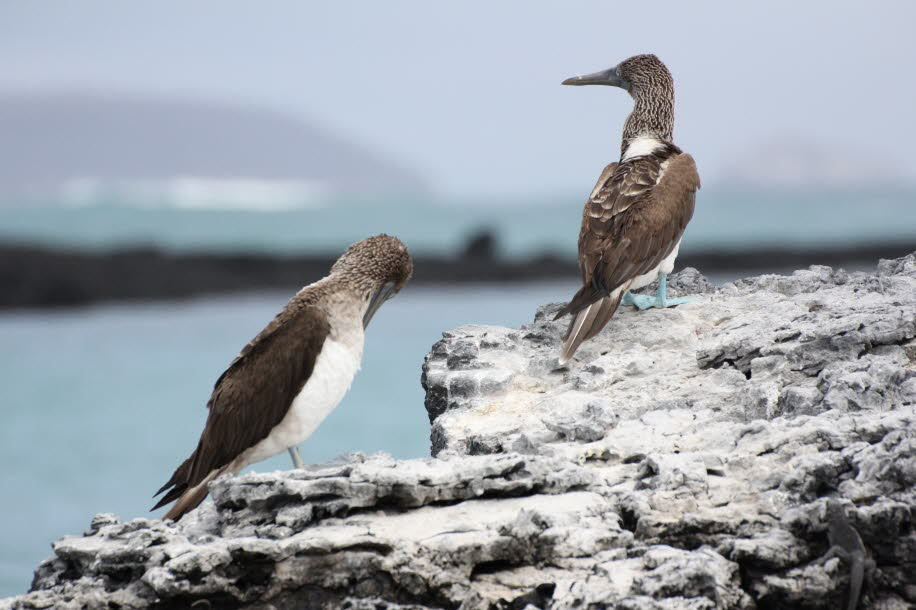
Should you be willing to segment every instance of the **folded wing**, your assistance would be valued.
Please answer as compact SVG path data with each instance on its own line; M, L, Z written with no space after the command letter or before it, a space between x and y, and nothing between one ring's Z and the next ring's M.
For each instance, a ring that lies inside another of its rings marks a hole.
M182 463L156 495L168 491L152 510L178 499L182 499L166 517L176 519L199 504L206 495L206 485L200 486L222 472L242 453L264 439L285 416L291 403L311 375L329 330L326 318L311 305L303 304L299 308L288 307L246 346L217 381L208 403L209 415L197 447L190 457ZM194 491L194 498L182 498L190 491Z
M695 193L700 185L694 159L672 145L664 151L609 165L604 170L584 207L579 242L579 262L583 285L566 306L558 312L555 319L567 314L579 314L596 303L597 311L588 311L584 319L574 319L570 326L562 361L570 357L581 342L597 333L613 315L624 293L634 279L655 269L677 246L694 211Z

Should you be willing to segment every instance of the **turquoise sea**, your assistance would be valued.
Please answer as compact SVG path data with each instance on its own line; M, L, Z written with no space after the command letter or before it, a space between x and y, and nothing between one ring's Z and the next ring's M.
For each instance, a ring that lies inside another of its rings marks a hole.
M206 417L205 405L214 381L239 350L283 306L290 294L271 293L151 304L113 304L58 311L15 311L0 313L0 459L5 466L0 478L6 500L0 507L0 597L26 591L37 562L51 554L50 543L60 535L84 532L95 512L114 512L126 519L150 515L151 496L194 447ZM573 256L580 218L581 198L544 197L490 201L476 200L429 203L408 200L330 201L289 210L267 212L122 206L108 200L77 208L46 205L0 207L0 241L102 249L151 244L174 250L252 251L280 253L339 252L350 242L382 231L400 236L415 252L447 254L463 246L468 235L484 227L495 230L504 255L517 258L546 251ZM567 299L575 289L576 277L570 281L501 286L410 287L383 308L369 327L363 367L345 400L301 450L306 461L326 460L350 451L386 451L398 457L428 456L428 426L419 379L423 358L442 331L470 322L517 326L531 319L538 304ZM761 245L800 247L916 239L916 197L912 192L868 193L746 194L702 190L695 217L685 236L684 250ZM289 457L282 455L253 467L260 471L289 468Z
M166 204L154 206L127 206L103 198L87 206L40 205L0 205L0 241L108 249L120 246L152 245L179 251L203 250L284 253L331 253L368 235L384 232L400 237L415 252L449 254L462 246L469 235L485 227L495 232L504 255L517 258L546 251L575 257L583 196L573 194L550 196L418 200L409 198L328 200L305 202L301 208L269 211L177 207ZM916 190L783 192L704 189L698 193L696 211L684 238L684 251L761 246L820 247L831 244L851 245L912 238L916 244Z

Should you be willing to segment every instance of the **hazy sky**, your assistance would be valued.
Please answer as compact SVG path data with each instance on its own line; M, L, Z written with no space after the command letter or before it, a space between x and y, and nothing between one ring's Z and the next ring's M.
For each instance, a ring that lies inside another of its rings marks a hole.
M350 2L256 1L48 2L25 0L0 4L0 91L84 90L236 102L271 108L313 120L425 173L436 188L447 193L547 192L576 188L587 192L604 163L618 156L620 127L632 104L625 92L607 87L571 88L558 84L567 76L603 69L639 52L655 52L673 71L677 89L676 143L695 156L706 182L720 180L730 160L748 149L800 138L868 159L889 155L902 173L915 176L916 106L916 2L886 2L596 2L394 1Z

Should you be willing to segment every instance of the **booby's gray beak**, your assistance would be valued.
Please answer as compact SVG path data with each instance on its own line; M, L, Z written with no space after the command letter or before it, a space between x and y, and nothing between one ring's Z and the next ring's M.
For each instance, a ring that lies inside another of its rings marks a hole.
M572 85L576 86L589 85L602 85L619 87L627 89L627 82L618 74L616 66L610 69L582 76L571 77L562 82L563 85Z
M374 315L384 302L397 293L394 283L386 283L379 288L372 296L363 317L363 323L365 329Z

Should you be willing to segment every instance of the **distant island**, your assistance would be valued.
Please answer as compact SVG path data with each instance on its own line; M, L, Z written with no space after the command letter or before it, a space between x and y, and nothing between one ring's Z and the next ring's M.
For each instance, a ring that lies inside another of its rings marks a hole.
M249 193L269 206L272 198L288 199L318 193L422 193L429 190L426 181L416 172L314 124L282 114L238 105L185 101L163 101L69 94L9 95L0 99L0 203L47 196L93 197L102 188L113 189L121 200L128 189L152 197L164 194L205 201L210 190L223 199L226 193Z

